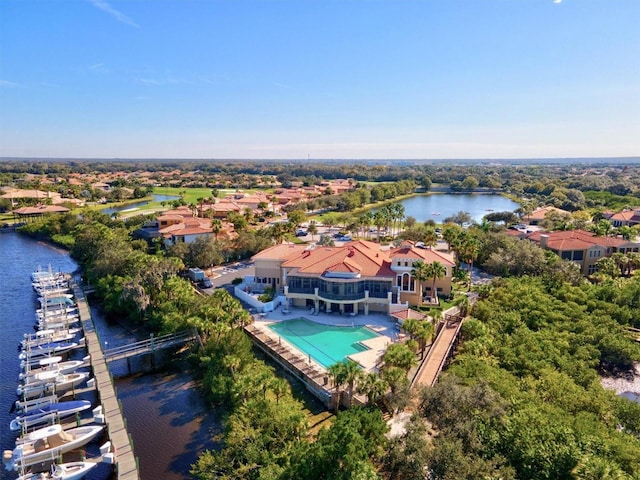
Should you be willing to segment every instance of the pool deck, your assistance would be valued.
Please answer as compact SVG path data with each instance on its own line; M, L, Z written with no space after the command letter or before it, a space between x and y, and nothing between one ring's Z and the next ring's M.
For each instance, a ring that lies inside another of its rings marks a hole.
M296 347L282 339L267 326L271 324L293 319L302 318L312 322L325 325L350 327L357 326L366 326L381 336L360 342L370 349L350 355L349 358L359 363L365 371L376 371L380 362L380 358L385 351L387 346L397 340L399 333L392 318L388 314L373 313L366 316L362 314L354 315L346 315L319 313L311 313L310 309L292 308L284 312L280 308L272 312L259 314L254 314L254 327L263 335L280 347L285 346L293 355L300 356L308 364L313 366L314 370L325 371L324 367L310 359L307 354L301 351Z

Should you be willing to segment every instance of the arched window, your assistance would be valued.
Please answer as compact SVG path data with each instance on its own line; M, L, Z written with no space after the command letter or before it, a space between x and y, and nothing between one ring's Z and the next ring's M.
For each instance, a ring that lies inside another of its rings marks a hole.
M398 285L402 291L415 291L415 281L413 277L408 273L406 272L399 276L398 277Z

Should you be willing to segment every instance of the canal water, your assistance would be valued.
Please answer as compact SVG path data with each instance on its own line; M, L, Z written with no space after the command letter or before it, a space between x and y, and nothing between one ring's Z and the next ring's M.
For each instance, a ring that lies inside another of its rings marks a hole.
M106 208L102 210L102 213L109 215L118 212L124 212L136 210L144 206L148 205L151 201L141 201L139 202L129 203L125 205L114 207ZM170 202L174 200L178 200L182 197L178 196L156 194L152 194L153 199L152 202L161 202L165 201Z
M211 437L220 432L220 422L215 413L210 412L195 386L191 376L184 371L184 365L170 366L160 373L145 373L127 376L127 362L118 362L111 367L116 376L116 387L134 444L135 453L138 458L142 480L162 479L173 480L190 478L189 469L203 449L215 447ZM0 319L0 450L9 450L14 447L15 435L9 430L9 423L13 416L9 411L11 405L16 399L15 391L19 369L17 346L24 333L33 332L36 297L31 286L30 274L39 266L65 272L72 272L78 267L67 252L14 233L2 233L0 237L0 270L3 274ZM144 332L128 329L118 323L107 322L93 305L92 313L101 342L110 348L146 337ZM110 467L102 464L86 477L90 480L104 480L110 477ZM142 358L133 362L133 371L148 371L148 359ZM0 479L14 479L18 475L1 469ZM95 455L102 439L87 450L88 455Z
M435 194L413 196L400 202L405 207L405 217L411 216L421 223L430 219L441 224L445 218L452 216L461 211L468 212L475 222L480 223L485 215L494 212L514 211L519 208L519 204L501 195L485 194Z

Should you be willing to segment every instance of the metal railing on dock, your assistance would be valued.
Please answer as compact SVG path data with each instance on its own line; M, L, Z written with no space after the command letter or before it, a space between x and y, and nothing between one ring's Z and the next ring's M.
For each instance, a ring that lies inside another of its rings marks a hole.
M134 455L133 446L126 428L126 421L123 415L120 403L117 398L113 380L108 368L96 330L83 291L73 283L72 288L78 305L79 315L84 333L100 403L102 405L109 438L113 447L117 476L118 480L139 480L138 462Z
M124 359L143 354L149 354L159 350L185 344L197 339L195 331L186 331L173 334L169 334L157 337L152 336L148 339L140 341L130 344L112 348L103 352L104 359L108 362L116 360Z

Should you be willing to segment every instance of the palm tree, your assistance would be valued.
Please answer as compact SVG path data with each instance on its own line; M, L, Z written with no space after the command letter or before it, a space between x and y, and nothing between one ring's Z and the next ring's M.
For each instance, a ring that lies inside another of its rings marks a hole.
M373 405L383 396L389 387L389 385L375 372L370 372L365 374L361 377L357 387L358 392L366 394L368 404Z
M400 203L394 203L391 207L393 222L394 220L394 229L396 229L396 232L401 229L405 214L405 206ZM398 221L397 226L395 225Z
M352 398L353 396L354 386L362 376L362 371L358 363L348 358L343 364L343 368L342 372L345 384L347 382L348 397L349 401L348 402L349 406L351 406Z
M469 292L471 289L471 284L473 263L479 255L481 246L478 238L466 233L457 239L459 243L456 245L457 253L464 262L468 264L469 284Z
M434 228L432 227L426 227L424 230L423 242L425 246L432 247L436 246L438 237L436 232Z
M311 236L312 241L314 241L314 235L318 233L318 229L315 223L313 222L311 223L310 223L308 229L307 227L307 231Z
M620 270L620 276L627 276L628 270L630 274L630 264L631 262L629 257L625 253L621 252L617 252L613 254L612 253L611 258L616 264Z
M218 234L222 231L223 227L223 225L220 219L214 219L211 224L212 232L214 234L216 241L218 238Z
M450 224L445 224L443 228L442 235L444 239L448 245L448 249L451 249L456 240L461 234L463 230L458 226L452 223L448 223Z
M340 404L340 387L344 382L344 363L338 362L327 367L327 372L331 378L336 390L336 396L337 396L335 408L336 408L336 413L338 412Z
M377 237L379 240L380 234L380 230L387 224L388 220L386 214L384 210L380 209L373 214L373 224L376 226L377 230Z
M415 338L419 343L421 354L422 357L426 348L426 344L432 337L434 332L434 328L432 323L426 320L409 319L404 321L403 328L410 334L411 338Z
M419 261L414 262L413 267L411 271L411 276L418 282L419 288L419 297L421 304L423 297L423 282L424 282L431 278L431 274L429 264L425 264L422 260L417 260Z
M228 368L230 372L231 378L235 380L236 376L236 371L240 368L241 364L241 358L235 355L226 355L223 359L223 365Z
M640 253L636 252L631 252L626 254L629 258L629 271L630 273L635 270L639 268L640 268Z
M203 206L205 199L202 197L198 197L200 198L197 198L198 211L198 215L199 217L203 217Z
M262 201L258 203L257 208L260 210L261 214L265 214L264 213L268 208L268 203L264 201Z
M618 276L619 268L615 261L609 257L604 257L596 262L597 272L601 274L611 276L609 277L615 278Z
M432 296L438 304L438 297L437 293L436 284L437 279L444 277L446 274L446 269L440 262L436 261L427 265L427 271L429 275L433 280L432 287Z
M460 311L460 313L463 317L468 315L471 304L468 296L466 295L462 295L455 300L454 305L458 307Z
M366 237L369 238L370 234L370 228L373 222L373 214L369 211L366 212L360 216L360 223L366 230Z
M279 402L279 398L283 397L286 393L290 391L290 387L288 382L283 378L275 377L271 379L270 387L274 394L276 398L276 404L280 403Z

